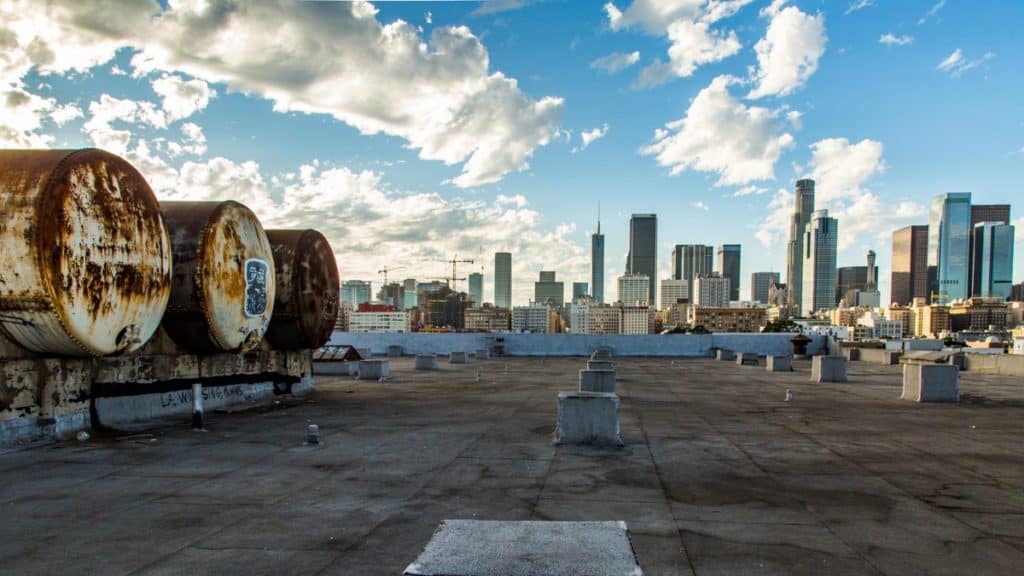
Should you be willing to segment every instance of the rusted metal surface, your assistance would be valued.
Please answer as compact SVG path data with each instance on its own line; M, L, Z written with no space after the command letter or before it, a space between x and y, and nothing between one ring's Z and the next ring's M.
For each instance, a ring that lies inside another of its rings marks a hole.
M163 327L176 344L189 351L202 354L223 351L244 352L256 348L262 340L272 315L276 291L273 253L262 226L253 212L239 202L162 202L161 206L171 236L174 258L170 303L164 316Z
M154 194L141 174L123 159L98 149L73 151L0 150L0 328L13 341L32 352L76 356L97 356L132 351L142 346L156 331L170 294L171 248L167 230Z
M276 295L273 315L265 338L273 347L284 350L319 348L329 340L337 318L340 293L339 275L334 255L328 240L319 231L311 230L267 230L267 235L273 250L276 278Z

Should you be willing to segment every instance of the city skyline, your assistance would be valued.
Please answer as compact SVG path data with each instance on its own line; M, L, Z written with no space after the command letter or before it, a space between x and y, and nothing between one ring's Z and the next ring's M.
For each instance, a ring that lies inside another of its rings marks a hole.
M628 250L628 219L632 213L659 213L658 266L651 286L670 276L667 256L675 244L744 244L739 294L748 294L751 271L785 271L795 181L808 176L817 180L817 205L841 220L838 265L858 264L868 248L877 250L882 301L888 301L892 231L927 221L931 198L946 191L969 190L977 203L1015 205L1013 225L1021 225L1020 183L1024 178L1024 121L1016 97L1024 81L1016 71L1021 42L1013 24L1024 19L1024 4L1003 2L991 11L960 0L918 3L739 0L723 4L679 3L674 10L650 11L647 2L523 2L265 4L262 10L203 10L204 3L25 3L11 6L1 25L11 41L5 52L2 145L12 148L101 146L135 163L162 200L238 199L250 206L268 227L310 227L323 231L335 249L342 279L380 280L375 271L402 261L420 264L457 254L490 264L494 252L513 252L514 302L526 302L537 270L554 270L567 281L589 281L594 209L602 203L606 259L602 285L612 289ZM1024 234L1016 234L1015 283L1024 275ZM427 278L448 274L440 263L416 273Z

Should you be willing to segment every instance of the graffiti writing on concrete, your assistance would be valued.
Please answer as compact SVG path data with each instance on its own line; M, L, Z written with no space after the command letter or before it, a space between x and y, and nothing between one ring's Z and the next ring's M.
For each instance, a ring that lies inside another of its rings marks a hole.
M224 400L239 399L243 397L245 393L243 388L239 386L218 386L220 387L206 388L202 388L202 398L204 402L216 400ZM192 390L181 390L161 394L161 408L171 408L179 406L191 406L193 398Z

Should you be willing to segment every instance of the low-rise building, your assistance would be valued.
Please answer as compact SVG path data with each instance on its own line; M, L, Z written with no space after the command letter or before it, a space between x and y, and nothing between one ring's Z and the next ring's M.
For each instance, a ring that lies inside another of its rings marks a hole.
M358 333L376 332L378 333L385 332L398 333L410 331L409 315L405 312L390 311L392 312L352 312L349 316L349 332Z
M511 312L506 308L497 307L489 304L485 304L480 307L470 307L465 310L465 331L494 332L508 331L511 327Z
M653 306L639 305L624 305L620 308L621 314L621 323L620 334L651 334L655 333L655 310Z
M901 339L903 336L903 324L902 320L890 320L874 312L869 312L859 317L855 329L855 338L860 339ZM858 331L863 328L863 331Z
M528 306L517 306L513 308L512 315L512 330L516 332L547 333L549 325L550 315L550 306L543 304L532 304Z
M689 322L692 327L701 326L712 332L760 332L767 322L767 309L758 307L754 308L705 307L695 306L689 309Z
M902 327L902 333L907 336L913 335L913 331L915 326L913 311L909 306L903 306L896 304L891 304L886 311L886 318L891 321L897 321L901 323Z
M939 335L950 330L950 321L949 306L936 304L928 305L923 298L915 298L912 307L914 322L913 336L932 338L939 337Z
M621 312L619 307L605 304L599 304L590 306L587 315L587 333L594 334L618 334L621 330Z
M1008 303L1001 298L985 297L976 297L962 301L954 302L949 306L950 330L957 332L962 331L978 331L995 330L999 331L1009 329L1013 324L1013 315Z

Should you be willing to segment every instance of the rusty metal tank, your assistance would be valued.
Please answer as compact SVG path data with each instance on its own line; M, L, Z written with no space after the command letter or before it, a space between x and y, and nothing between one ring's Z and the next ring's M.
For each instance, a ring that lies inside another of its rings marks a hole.
M308 229L304 230L267 230L267 235L273 250L276 279L276 295L273 314L266 336L267 341L274 347L281 350L315 349L324 345L329 339L334 328L338 312L340 289L339 275L334 255L328 240L319 231Z
M153 192L141 174L124 159L101 150L0 150L0 330L17 344L36 353L75 356L96 356L129 352L142 346L157 329L170 294L171 248L167 230Z
M188 351L200 354L220 352L245 352L256 348L262 340L271 319L275 298L275 273L272 249L261 223L251 210L237 201L219 202L162 202L161 207L170 235L174 258L170 303L164 316L163 328L176 344Z

